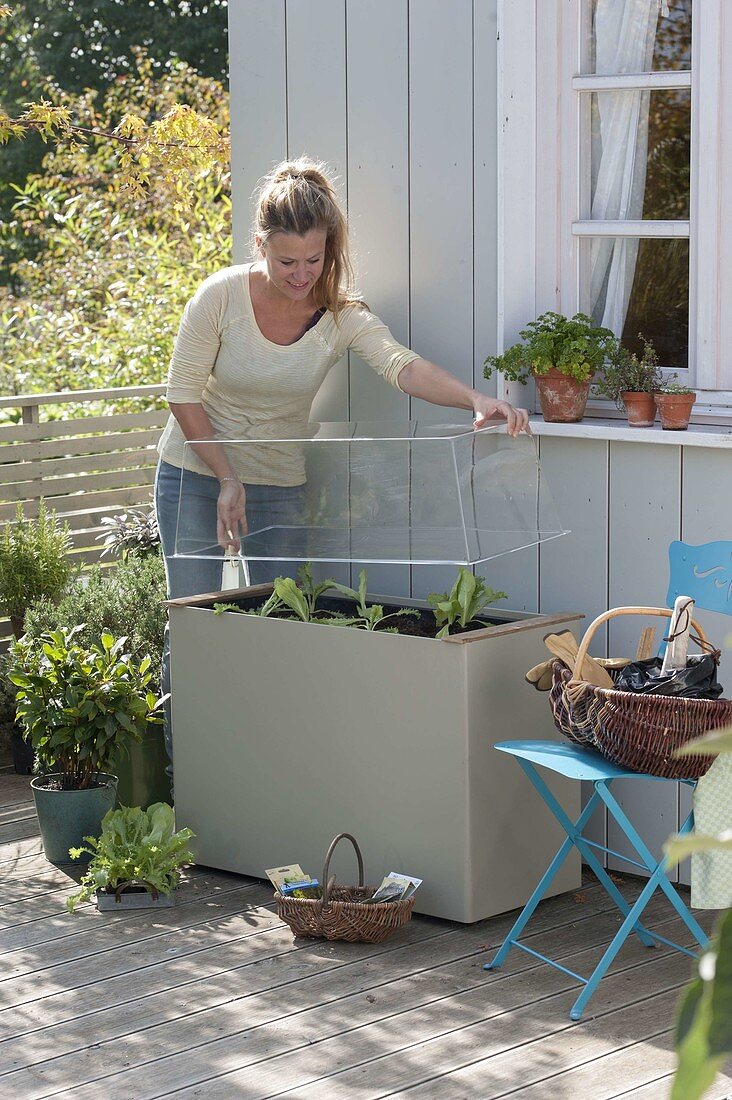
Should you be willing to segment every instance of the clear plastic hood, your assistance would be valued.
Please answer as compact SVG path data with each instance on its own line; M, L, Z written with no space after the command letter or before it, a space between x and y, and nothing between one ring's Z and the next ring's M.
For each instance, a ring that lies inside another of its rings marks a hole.
M462 426L412 422L308 423L299 438L275 436L220 441L235 472L246 485L275 486L274 490L252 490L251 496L264 499L246 533L239 532L242 557L254 561L289 561L474 565L564 534L550 490L541 474L534 438L524 435L512 440L502 424L475 430ZM196 441L185 443L174 557L220 559L222 552L211 533L198 528L189 502L198 474L210 472L196 453Z

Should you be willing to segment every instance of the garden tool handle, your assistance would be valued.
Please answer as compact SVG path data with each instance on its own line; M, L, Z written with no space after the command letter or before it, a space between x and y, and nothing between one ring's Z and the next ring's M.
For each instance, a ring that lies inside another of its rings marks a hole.
M336 836L332 842L326 855L322 879L322 887L323 891L322 906L326 908L328 901L328 893L335 879L334 875L329 881L329 867L331 858L338 843L344 838L349 840L354 847L358 863L359 879L358 886L364 887L364 868L362 855L358 843L352 835L344 832Z
M653 607L631 606L611 609L598 616L587 628L578 649L572 673L572 681L580 681L579 673L593 637L599 626L615 617L627 615L646 615L671 619L674 609ZM708 644L708 640L701 626L696 620L692 619L692 626L701 642Z

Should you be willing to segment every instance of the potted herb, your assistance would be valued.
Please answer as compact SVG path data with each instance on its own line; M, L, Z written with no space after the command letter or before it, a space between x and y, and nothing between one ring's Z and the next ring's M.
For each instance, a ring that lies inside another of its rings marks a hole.
M24 633L37 640L49 630L69 630L79 623L85 624L75 637L75 642L83 647L98 643L103 633L128 637L126 649L136 661L147 655L151 657L149 689L160 694L160 669L167 615L163 603L166 597L165 570L162 558L158 554L130 555L111 570L95 565L84 571L84 575L73 578L57 604L43 597L35 600L25 614ZM118 777L118 797L121 804L146 807L154 803L170 801L170 781L166 773L169 761L164 744L162 725L155 723L147 726L141 742L131 742L119 751L109 767Z
M656 404L654 395L663 386L663 377L659 367L658 358L652 344L641 336L643 351L640 358L620 344L609 352L608 361L595 384L597 391L614 402L619 409L625 409L629 425L641 427L653 426L656 413Z
M653 395L660 415L663 430L687 430L693 406L696 400L696 391L681 384L674 379L666 383Z
M48 512L42 499L37 519L25 518L22 503L18 502L15 521L7 522L0 538L0 613L10 618L11 630L16 638L22 636L25 611L34 599L44 596L53 604L64 590L72 571L72 565L68 555L71 548L71 539L67 525L60 526L54 511ZM32 768L34 754L31 748L24 740L18 725L11 721L6 727L15 770L18 774L27 774ZM14 693L9 683L1 689L6 702L14 708Z
M130 557L145 556L153 554L160 554L160 536L156 513L152 507L146 510L131 508L128 512L112 516L106 516L101 519L101 524L106 530L96 538L104 544L100 557L111 555L125 561Z
M15 521L6 523L0 542L0 613L9 617L13 634L18 638L23 632L23 620L26 609L35 598L44 596L53 601L57 600L65 588L73 568L68 555L71 548L71 539L67 525L60 526L54 511L47 512L43 500L40 500L38 519L25 518L22 504L18 502Z
M16 688L17 717L33 747L42 773L31 781L45 854L51 862L67 862L69 849L79 847L84 836L97 833L102 818L115 803L117 778L108 771L117 751L131 740L139 742L148 722L162 721L158 712L165 699L157 699L149 689L151 677L149 656L136 663L125 649L128 640L103 633L100 644L84 647L74 640L81 627L66 631L51 631L37 640L25 636L12 645L9 678Z
M488 357L485 362L484 376L489 379L494 370L498 370L509 380L525 384L531 376L535 378L544 419L551 422L576 422L582 420L593 375L602 368L606 358L618 344L611 330L597 326L589 316L578 312L571 318L552 312L546 312L519 333L522 342L513 345L501 355Z
M66 900L69 913L78 904L96 896L98 910L113 910L172 906L182 867L194 859L188 845L194 834L188 828L175 832L175 819L172 807L164 803L155 803L147 809L124 807L108 811L102 821L100 838L89 836L84 838L90 846L71 850L74 860L85 854L91 857L87 871L82 879L80 892Z

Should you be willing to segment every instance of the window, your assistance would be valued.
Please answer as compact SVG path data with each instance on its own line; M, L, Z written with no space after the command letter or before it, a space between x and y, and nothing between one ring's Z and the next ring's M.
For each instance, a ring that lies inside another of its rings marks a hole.
M580 308L611 328L631 347L637 347L639 331L655 344L663 365L699 389L701 419L732 415L732 185L732 157L722 136L732 131L732 81L722 79L732 64L732 13L727 0L498 0L499 16L499 312L506 346L525 322L548 308L571 314Z

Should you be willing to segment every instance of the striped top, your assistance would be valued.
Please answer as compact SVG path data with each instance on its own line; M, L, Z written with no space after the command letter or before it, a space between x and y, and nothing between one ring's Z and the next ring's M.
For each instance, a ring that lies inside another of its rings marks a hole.
M328 371L349 349L360 356L394 387L401 369L419 355L399 344L379 318L361 306L346 306L337 322L329 310L292 345L280 345L267 339L257 325L250 294L249 279L251 264L231 266L207 278L185 307L169 368L166 399L173 403L202 403L218 439L305 439L311 432L307 425L313 400ZM230 465L243 482L259 484L297 485L306 481L302 447L295 444L229 447ZM209 467L187 446L184 453L185 436L172 414L157 447L166 463L210 475Z

